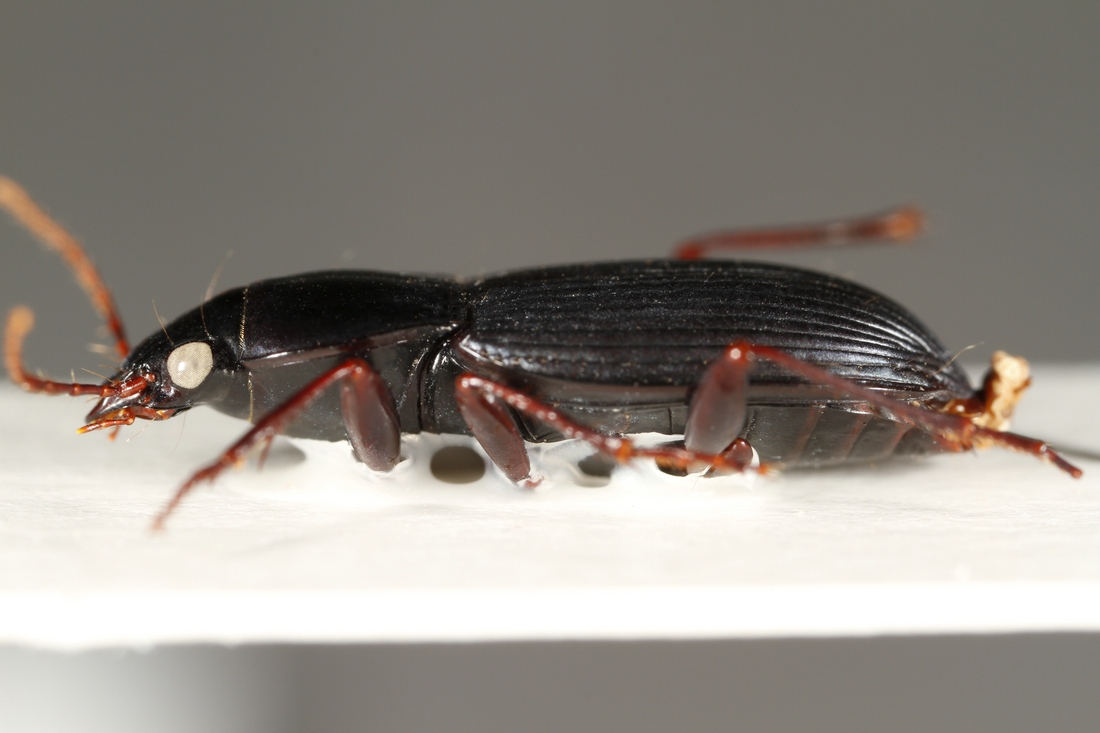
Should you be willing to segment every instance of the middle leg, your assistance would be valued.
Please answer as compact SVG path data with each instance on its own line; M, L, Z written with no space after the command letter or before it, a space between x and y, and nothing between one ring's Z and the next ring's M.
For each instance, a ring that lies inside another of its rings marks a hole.
M635 458L652 458L664 467L686 470L708 467L725 472L741 472L751 465L752 452L747 443L735 436L719 449L709 451L673 446L642 447L627 437L608 435L587 427L565 416L561 411L530 396L521 391L467 372L456 379L456 394L463 416L475 437L492 459L510 479L518 483L531 480L529 459L517 424L508 407L555 429L566 438L582 440L621 464Z

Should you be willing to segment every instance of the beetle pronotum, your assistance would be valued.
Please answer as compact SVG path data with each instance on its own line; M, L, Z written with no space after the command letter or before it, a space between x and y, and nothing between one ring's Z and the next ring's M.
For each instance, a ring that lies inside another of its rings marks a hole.
M0 178L0 204L34 235L65 258L113 334L122 363L113 377L98 385L54 381L30 374L22 364L22 342L34 323L30 308L16 306L6 320L5 357L11 379L28 391L99 397L81 433L171 417L201 403L254 423L241 439L182 485L154 523L159 527L189 491L268 445L277 434L349 441L356 456L374 471L390 471L400 459L401 434L422 432L472 434L504 475L517 484L536 484L525 443L579 438L618 462L648 458L674 470L746 471L756 452L763 468L877 461L899 452L956 451L995 445L1032 454L1077 478L1081 472L1041 441L1006 432L1010 414L1029 381L1027 362L998 352L981 387L975 389L947 351L919 321L897 303L854 283L804 269L702 258L715 251L746 247L906 240L921 231L921 216L913 209L795 228L715 233L680 245L674 259L588 264L532 269L472 281L365 271L320 272L259 282L215 296L130 350L110 292L80 245L11 180ZM643 448L627 436L645 431L683 437L663 445Z

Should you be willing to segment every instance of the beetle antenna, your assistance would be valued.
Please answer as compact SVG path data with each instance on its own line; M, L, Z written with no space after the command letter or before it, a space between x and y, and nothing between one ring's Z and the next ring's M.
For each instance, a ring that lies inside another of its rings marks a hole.
M118 311L110 291L89 256L77 240L59 224L47 215L19 185L10 179L0 176L0 204L19 223L46 246L61 255L75 275L78 282L85 291L115 338L117 350L121 359L125 360L129 353L129 347Z
M4 354L5 364L12 381L29 392L44 392L48 394L89 395L105 396L116 393L117 385L99 385L57 382L46 378L38 369L35 375L29 374L23 363L22 347L26 336L34 326L34 315L30 308L21 305L13 308L8 315L4 332ZM127 389L136 389L141 386L135 383L125 385Z

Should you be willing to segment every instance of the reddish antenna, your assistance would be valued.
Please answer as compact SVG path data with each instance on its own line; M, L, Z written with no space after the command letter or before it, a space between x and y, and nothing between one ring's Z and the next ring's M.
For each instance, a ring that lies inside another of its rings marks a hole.
M116 349L123 360L128 356L130 350L118 312L112 296L101 275L80 243L59 224L47 215L33 200L22 187L10 179L0 176L0 205L10 213L13 218L48 248L60 254L73 272L78 282L88 295L93 305L106 323L116 342Z

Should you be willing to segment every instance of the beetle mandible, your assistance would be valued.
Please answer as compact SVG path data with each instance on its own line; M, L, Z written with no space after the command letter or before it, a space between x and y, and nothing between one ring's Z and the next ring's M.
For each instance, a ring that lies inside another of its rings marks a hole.
M473 435L505 476L519 485L536 485L525 443L578 438L619 463L647 457L672 470L746 471L756 452L762 468L872 462L900 453L968 450L995 445L1032 454L1077 478L1082 473L1043 442L1007 432L1009 416L1029 380L1027 362L998 351L981 386L975 389L949 352L908 310L871 290L832 276L786 266L704 259L713 252L748 247L908 240L921 231L920 212L905 207L880 215L793 228L721 232L682 243L671 259L542 267L470 281L367 271L328 271L269 280L222 292L130 349L110 292L78 242L40 209L18 184L0 177L0 202L23 226L64 257L112 332L122 363L114 376L99 385L59 382L31 375L22 364L22 342L34 323L30 309L19 305L8 314L4 358L13 381L31 392L99 396L80 433L169 418L202 403L254 424L240 440L184 482L153 523L159 528L188 492L269 445L276 435L349 441L356 457L375 471L389 471L399 462L401 434L428 432ZM644 431L683 437L680 441L644 448L626 436Z

